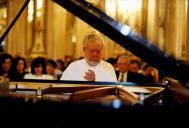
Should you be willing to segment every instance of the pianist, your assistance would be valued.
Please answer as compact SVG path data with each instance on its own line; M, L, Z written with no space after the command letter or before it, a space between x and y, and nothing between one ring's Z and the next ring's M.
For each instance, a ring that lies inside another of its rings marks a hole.
M79 60L72 63L68 66L68 67L63 73L61 80L68 80L87 81L105 81L116 82L117 80L114 68L113 69L112 65L102 60L102 53L104 46L104 42L101 36L98 34L94 32L91 33L84 37L83 44L84 59Z

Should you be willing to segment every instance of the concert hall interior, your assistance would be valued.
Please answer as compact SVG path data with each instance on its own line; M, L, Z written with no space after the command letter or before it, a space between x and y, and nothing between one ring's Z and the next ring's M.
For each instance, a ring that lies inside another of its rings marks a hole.
M166 104L177 104L189 103L188 76L189 70L189 0L84 0L4 0L0 0L0 92L6 92L8 83L8 97L22 98L26 101L32 101L32 103L41 103L48 104L52 101L54 103L68 101L75 104L79 102L86 103L90 102L113 107L114 109L121 108L120 104L123 106L147 105L151 104L159 106ZM89 43L84 47L83 39L90 33L96 34L102 38L94 37L102 40L102 51L96 51L96 58L98 62L95 66L89 65L87 59L91 57L88 50L90 44L92 48L96 48L99 40ZM65 81L63 73L75 63L76 69L71 76L76 76L83 67L79 65L81 60L85 60L90 68L85 72L85 76L81 76L87 81L82 81L78 79L70 81ZM110 74L113 69L114 73L109 76L116 76L117 80L105 80L107 75L100 71L99 76L95 76L99 70L95 68L103 62L104 70ZM8 33L6 33L15 18L19 14L19 10L26 4L28 4L16 21ZM168 100L163 96L169 94ZM182 96L175 97L170 94L180 95ZM87 74L92 80L86 79ZM90 77L93 77L92 73L94 73L94 80ZM71 105L66 102L67 106ZM0 95L0 103L1 101L1 93Z

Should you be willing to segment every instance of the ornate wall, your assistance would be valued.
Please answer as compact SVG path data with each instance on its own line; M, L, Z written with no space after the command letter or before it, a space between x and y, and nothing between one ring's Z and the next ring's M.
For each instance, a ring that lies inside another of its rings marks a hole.
M67 48L67 44L70 42L67 42L67 30L66 26L67 18L67 12L63 9L57 5L53 3L54 2L48 0L47 3L47 10L46 25L47 29L46 34L46 43L45 41L46 47L46 56L50 58L55 58L55 59L60 58L62 59L65 55L67 53L65 52L70 50L71 49Z
M21 55L25 55L26 53L26 48L27 44L26 37L26 24L27 10L25 10L21 17L20 17L18 22L15 25L8 35L7 37L6 50L8 52L14 55L18 54ZM8 24L10 24L10 23L15 16L21 6L23 5L24 1L22 0L10 0L8 3Z

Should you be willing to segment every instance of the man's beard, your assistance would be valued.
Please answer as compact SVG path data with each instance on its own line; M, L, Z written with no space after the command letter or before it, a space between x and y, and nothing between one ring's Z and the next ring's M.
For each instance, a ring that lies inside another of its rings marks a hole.
M89 65L93 67L97 66L100 62L100 61L87 60L86 60L88 64Z

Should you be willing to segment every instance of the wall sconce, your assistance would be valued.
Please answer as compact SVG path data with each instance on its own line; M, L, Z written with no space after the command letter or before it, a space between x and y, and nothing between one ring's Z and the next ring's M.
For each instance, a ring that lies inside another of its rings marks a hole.
M37 0L37 17L41 17L42 15L42 10L43 4L43 0Z
M27 18L28 22L32 22L34 18L34 0L31 0L28 6L28 17Z
M6 7L2 7L0 10L0 35L3 33L6 28L6 27L7 21L6 23L7 19L7 8Z
M185 4L186 7L185 8L187 13L189 5L189 4L188 0L185 0L186 3Z
M28 22L32 22L34 19L34 7L35 5L34 0L31 0L28 6L28 16L27 20L28 18ZM37 17L41 17L42 15L43 1L44 0L36 0L36 13Z
M2 12L3 14L2 18L5 19L7 19L7 8L5 8L1 11L4 11Z
M72 36L72 43L76 43L77 39L76 35L74 33Z

